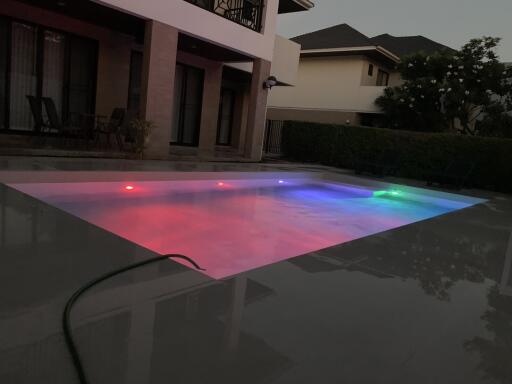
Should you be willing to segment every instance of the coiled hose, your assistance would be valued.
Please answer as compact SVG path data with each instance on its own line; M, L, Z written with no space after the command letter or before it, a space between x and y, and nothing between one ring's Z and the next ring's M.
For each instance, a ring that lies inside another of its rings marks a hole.
M87 291L96 285L115 276L134 269L153 263L161 261L165 259L182 259L187 261L198 270L205 271L196 262L189 257L177 254L169 254L152 258L136 263L118 269L104 274L92 280L75 291L71 297L67 301L62 317L62 325L67 347L71 356L77 375L81 384L89 384L85 371L82 364L80 356L75 344L70 324L70 315L73 307L77 300Z

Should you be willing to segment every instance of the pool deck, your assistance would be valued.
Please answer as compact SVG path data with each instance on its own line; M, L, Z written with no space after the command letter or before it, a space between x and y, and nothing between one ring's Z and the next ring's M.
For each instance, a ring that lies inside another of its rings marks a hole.
M121 275L93 289L76 304L72 319L77 342L91 384L101 383L262 384L299 384L434 383L467 384L512 383L512 196L490 192L469 190L454 192L485 199L485 203L257 269L218 281L169 260ZM72 216L0 184L0 383L78 383L61 331L61 314L67 298L84 283L101 274L156 254ZM15 172L78 171L160 172L165 171L291 171L351 174L347 171L319 166L284 163L245 164L21 157L0 157L0 183ZM423 183L408 180L388 179L395 183L423 187Z

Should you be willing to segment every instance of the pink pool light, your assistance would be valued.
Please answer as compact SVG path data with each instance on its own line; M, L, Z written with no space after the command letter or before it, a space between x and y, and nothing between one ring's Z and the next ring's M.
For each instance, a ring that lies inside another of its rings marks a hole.
M479 200L460 196L460 200L446 200L435 195L421 201L408 199L409 193L381 193L357 186L308 180L276 178L269 179L229 179L150 181L137 181L136 187L125 182L102 182L10 184L10 186L159 254L177 253L190 257L206 270L205 274L217 279L223 278L346 242L402 226L476 204ZM136 189L137 193L124 193Z

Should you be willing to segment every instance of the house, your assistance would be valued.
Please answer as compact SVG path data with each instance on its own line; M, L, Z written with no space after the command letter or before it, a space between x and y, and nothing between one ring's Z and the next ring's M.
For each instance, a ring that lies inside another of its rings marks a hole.
M115 107L154 123L154 127L148 139L146 156L152 158L167 158L171 155L187 155L205 158L232 156L243 159L260 160L261 154L268 89L262 85L273 75L279 85L292 85L294 79L289 75L297 72L299 45L275 34L278 14L309 10L314 4L308 0L102 0L2 0L0 7L0 147L12 147L15 143L28 142L42 130L26 96L51 99L61 120L70 120L75 116L99 118L110 116ZM236 67L245 64L244 71Z
M298 36L291 40L301 44L300 63L296 86L292 88L279 88L272 92L270 96L267 117L271 120L292 120L339 124L370 125L377 125L380 112L374 102L382 93L385 87L399 85L402 81L396 67L402 57L421 51L429 54L450 48L422 36L413 36L397 37L385 34L370 38L346 24L343 24Z

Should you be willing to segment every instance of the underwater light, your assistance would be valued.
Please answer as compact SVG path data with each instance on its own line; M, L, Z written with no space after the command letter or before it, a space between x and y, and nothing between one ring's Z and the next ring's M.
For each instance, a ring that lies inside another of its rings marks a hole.
M373 193L373 197L392 196L399 196L403 193L401 191L397 190L382 190L380 191L374 191Z
M219 182L216 184L220 187L224 186L224 183L223 182Z
M131 185L126 185L124 189L128 191L130 191L134 189L135 188Z
M280 184L283 184L284 182L284 180L278 180L279 185Z

